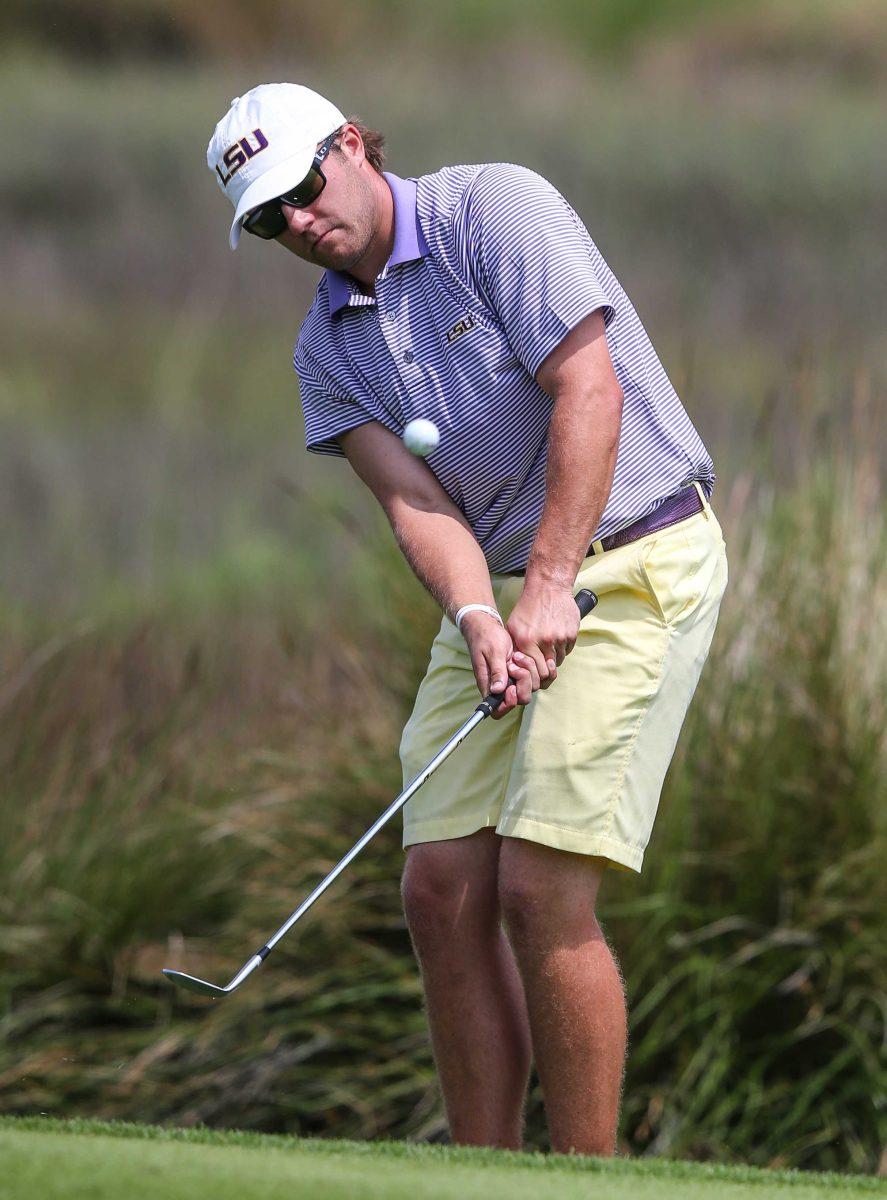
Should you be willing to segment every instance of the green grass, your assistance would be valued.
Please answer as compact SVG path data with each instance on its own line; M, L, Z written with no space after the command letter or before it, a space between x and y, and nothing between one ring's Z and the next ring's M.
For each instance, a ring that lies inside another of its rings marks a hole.
M831 1174L814 1174L648 1160L603 1160L573 1156L528 1154L387 1142L373 1144L291 1138L84 1121L65 1122L31 1118L0 1121L0 1142L5 1182L0 1182L2 1200L75 1200L153 1200L154 1196L182 1200L238 1200L245 1195L258 1200L298 1197L308 1200L415 1200L426 1197L456 1200L507 1195L513 1200L536 1200L541 1195L556 1195L559 1200L576 1200L590 1196L660 1200L700 1197L710 1200L764 1200L781 1195L796 1200L823 1200L830 1196L883 1193L887 1190L879 1181Z

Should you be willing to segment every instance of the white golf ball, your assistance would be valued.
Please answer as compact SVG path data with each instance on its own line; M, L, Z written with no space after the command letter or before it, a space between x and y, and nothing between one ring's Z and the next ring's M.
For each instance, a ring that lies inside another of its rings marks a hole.
M436 425L428 419L419 418L410 421L406 426L403 433L403 441L412 454L425 458L439 446L440 434Z

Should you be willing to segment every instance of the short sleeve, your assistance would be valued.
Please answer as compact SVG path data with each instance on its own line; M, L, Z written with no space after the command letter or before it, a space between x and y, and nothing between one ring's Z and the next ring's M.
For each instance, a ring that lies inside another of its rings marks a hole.
M574 210L551 184L529 169L508 164L492 164L478 174L469 192L467 218L473 268L478 286L497 315L517 357L528 372L534 376L542 363L572 329L591 313L601 308L608 327L617 313L612 299L607 295L595 269L596 247Z
M293 359L294 367L299 379L301 404L305 425L306 448L309 452L340 457L345 457L336 439L340 434L378 418L354 400L344 395L335 381L301 345L297 343Z

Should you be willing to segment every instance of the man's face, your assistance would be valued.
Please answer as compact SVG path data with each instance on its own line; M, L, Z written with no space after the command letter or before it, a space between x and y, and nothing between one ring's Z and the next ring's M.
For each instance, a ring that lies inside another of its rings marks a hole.
M275 239L299 258L325 268L347 271L365 257L379 226L380 218L374 189L369 174L372 170L366 162L360 137L353 126L345 126L338 144L325 159L322 169L327 181L322 193L306 208L296 208L283 204L282 209L288 228Z

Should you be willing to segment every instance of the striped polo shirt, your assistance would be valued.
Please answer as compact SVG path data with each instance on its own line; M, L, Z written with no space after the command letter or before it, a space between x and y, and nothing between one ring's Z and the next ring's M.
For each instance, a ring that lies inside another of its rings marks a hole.
M596 309L602 311L610 356L624 396L621 434L612 489L594 539L605 537L647 514L684 485L698 479L709 496L715 479L712 461L671 384L630 301L575 212L551 184L532 171L509 163L449 167L414 180L385 174L393 195L395 228L392 254L369 297L348 275L326 270L298 337L294 353L309 452L342 456L337 435L374 420L400 436L410 419L427 417L440 429L440 445L425 461L470 524L492 574L524 571L539 524L546 493L547 436L553 401L534 379L541 364L575 326Z

